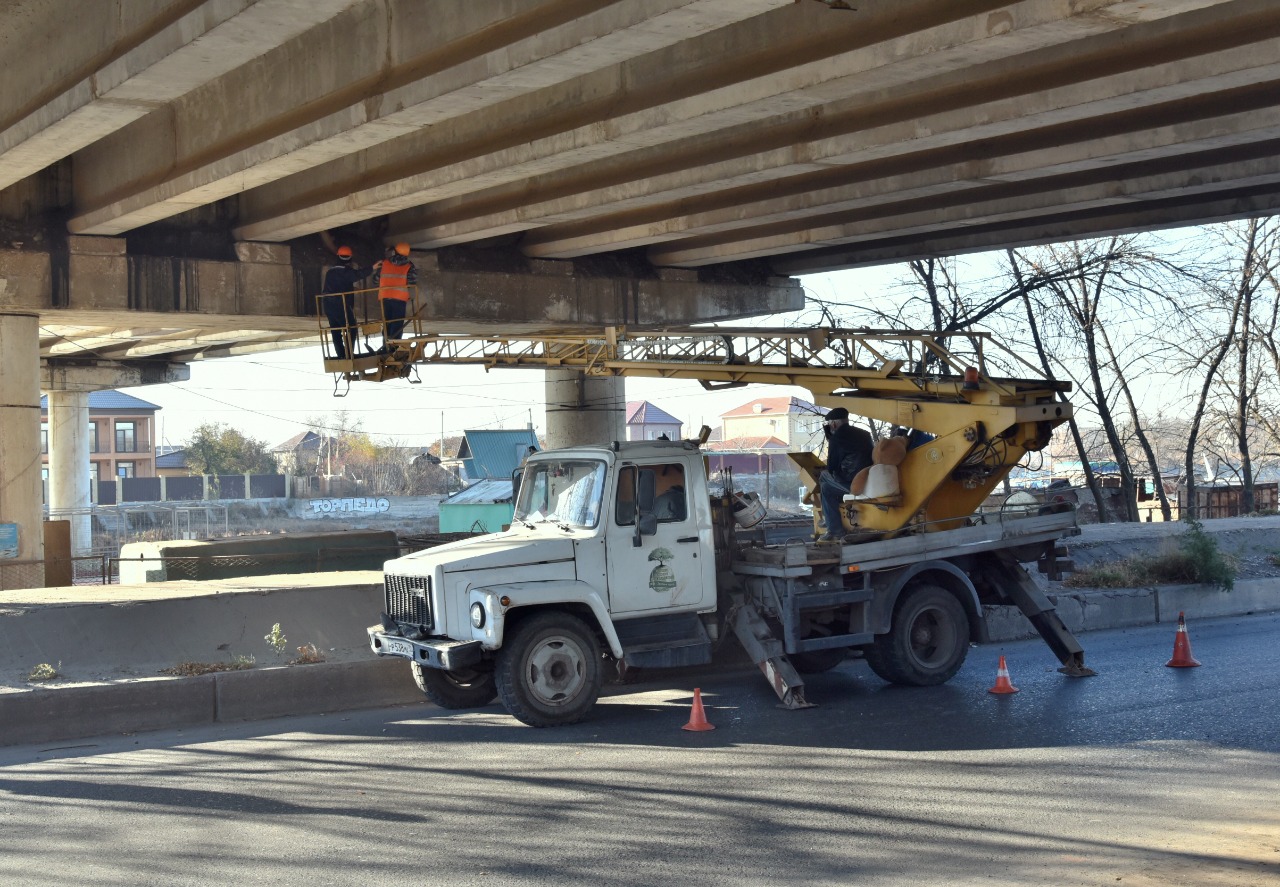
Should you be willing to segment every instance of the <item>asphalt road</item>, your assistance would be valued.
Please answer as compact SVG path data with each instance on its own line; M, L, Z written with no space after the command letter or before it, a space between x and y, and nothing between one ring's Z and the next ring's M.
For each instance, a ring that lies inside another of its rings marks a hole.
M469 885L1120 885L1277 885L1280 874L1280 615L1215 620L1189 626L1200 669L1165 669L1174 642L1171 626L1093 633L1083 639L1098 678L1067 680L1038 640L974 649L963 671L947 686L922 690L888 687L857 661L808 682L812 711L783 712L755 673L686 674L612 689L588 723L542 731L521 726L497 708L453 714L422 706L245 724L0 750L0 885L368 884ZM714 733L682 732L694 684L701 686ZM1006 653L1018 695L989 696L1000 652Z

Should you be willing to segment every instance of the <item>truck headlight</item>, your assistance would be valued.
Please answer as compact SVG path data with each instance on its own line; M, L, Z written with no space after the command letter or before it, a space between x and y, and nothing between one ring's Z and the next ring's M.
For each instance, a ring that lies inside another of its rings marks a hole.
M482 629L486 621L486 612L483 604L479 602L474 602L470 608L470 615L471 623L475 629Z

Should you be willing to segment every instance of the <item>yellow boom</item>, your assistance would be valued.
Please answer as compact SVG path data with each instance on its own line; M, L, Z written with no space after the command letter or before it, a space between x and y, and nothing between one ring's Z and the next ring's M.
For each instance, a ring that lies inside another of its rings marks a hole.
M901 494L890 498L850 502L846 518L850 529L892 533L914 525L926 531L960 526L1026 453L1044 449L1054 428L1072 417L1071 405L1064 399L1071 383L1042 378L1033 366L997 344L988 333L971 332L942 335L917 331L704 327L635 331L610 326L600 331L535 333L509 336L417 333L389 343L387 352L336 361L326 349L325 370L352 381L381 381L408 376L418 364L480 365L489 368L577 368L587 375L693 379L712 389L757 383L795 385L809 390L815 402L825 408L844 406L850 413L935 435L933 440L910 451L899 470ZM816 461L800 460L811 489L816 483Z

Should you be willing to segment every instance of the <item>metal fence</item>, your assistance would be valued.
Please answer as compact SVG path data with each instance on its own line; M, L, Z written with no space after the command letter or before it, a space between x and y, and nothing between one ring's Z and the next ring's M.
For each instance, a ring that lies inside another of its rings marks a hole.
M0 591L12 591L20 589L52 587L114 584L118 582L118 568L111 557L104 555L89 555L76 557L42 560L12 560L0 561Z

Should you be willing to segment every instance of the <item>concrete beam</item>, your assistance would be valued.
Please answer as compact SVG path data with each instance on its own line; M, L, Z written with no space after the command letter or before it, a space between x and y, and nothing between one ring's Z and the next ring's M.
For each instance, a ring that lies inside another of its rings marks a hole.
M1127 31L1137 23L1216 4L1217 0L1153 4L1089 0L1083 4L1048 0L1023 0L993 19L973 14L975 6L920 2L873 8L865 17L832 16L819 8L811 20L787 10L758 17L708 38L702 52L697 39L570 84L573 92L545 91L537 109L501 105L489 115L475 113L447 130L414 133L359 156L345 159L247 195L241 204L247 221L237 235L267 240L288 238L559 172L580 181L583 165L619 157L630 172L624 191L643 190L642 180L685 165L705 163L714 154L738 156L743 139L776 141L770 133L777 121L822 128L826 107L836 98L853 110L911 83L930 78L939 81L939 100L956 103L955 77L975 64L1010 58L1110 32ZM609 109L605 126L580 95L616 92L618 82L646 84L628 104ZM726 74L705 62L720 57L726 40L758 64ZM546 109L575 99L578 114L549 115ZM490 133L496 129L512 133L497 151ZM395 170L371 181L368 169ZM691 93L690 79L712 84ZM411 231L412 227L395 223L394 231ZM795 65L796 55L815 61ZM792 44L802 29L804 42Z
M0 311L0 470L0 524L8 525L5 530L16 530L16 549L6 559L0 559L0 587L8 589L44 586L43 563L12 564L12 560L41 562L43 558L42 488L39 431L40 427L40 388L37 382L38 353L36 348L38 320L34 314L7 310Z
M0 189L7 186L119 130L168 103L263 54L282 41L298 35L352 5L358 0L208 0L139 44L117 56L86 77L0 132ZM86 3L67 4L57 21L60 26L84 11ZM56 46L61 51L67 42L59 39Z
M802 219L978 189L999 182L1048 181L1059 175L1176 158L1186 153L1225 149L1280 138L1280 109L1262 106L1237 113L1213 113L1205 119L1190 119L1191 112L1179 104L1175 122L1166 122L1174 112L1159 113L1164 106L984 140L981 153L966 145L904 154L723 192L610 213L607 225L600 219L544 227L531 235L526 244L528 252L573 255L587 249L631 249L696 236L771 225L786 225ZM458 236L457 224L433 229L431 234L446 241ZM1205 105L1205 112L1225 111L1230 104L1224 100ZM530 217L549 205L532 204L518 211ZM1276 84L1264 83L1258 91L1269 101Z
M810 274L899 262L1045 244L1084 237L1135 234L1196 224L1209 224L1280 213L1280 187L1268 189L1254 188L1244 192L1202 195L1182 200L1169 200L1137 205L1105 206L1044 219L1015 219L957 229L932 230L911 236L881 239L873 242L824 248L773 258L769 264L780 274Z
M621 0L588 12L565 0L542 0L540 4L506 2L445 7L409 0L364 4L324 27L281 46L259 65L249 66L171 106L166 117L145 122L110 143L86 152L76 167L78 212L68 225L73 232L116 234L376 146L409 133L563 82L616 61L641 55L784 4L789 0ZM383 92L374 102L355 89L382 80ZM219 140L184 139L176 133L218 131ZM246 148L245 133L271 132ZM261 89L267 70L275 89ZM246 229L245 239L287 239L260 238Z
M1280 39L1269 38L1204 56L1145 67L1129 74L1049 86L1034 92L1003 98L999 81L1019 76L1015 67L997 66L966 84L965 92L995 99L916 115L895 112L893 100L880 109L899 118L884 124L882 115L853 109L842 116L834 107L811 141L799 134L811 124L799 120L791 124L797 130L779 139L783 146L700 164L689 161L678 171L651 176L640 187L603 187L559 206L560 218L569 218L568 223L529 234L522 243L529 256L566 258L584 253L580 228L587 223L606 230L612 227L614 214L659 212L662 205L670 218L698 210L700 203L713 204L716 197L701 196L734 188L764 190L772 186L785 189L787 180L807 177L838 178L842 170L855 177L859 166L932 151L979 151L997 148L1002 141L1057 127L1082 126L1107 115L1141 114L1141 109L1155 105L1194 102L1213 95L1272 83L1280 78ZM1086 72L1064 69L1059 72L1075 80ZM619 243L606 241L591 249L618 249ZM1276 8L1272 28L1280 27L1280 8ZM1132 47L1120 41L1117 51ZM660 231L656 221L648 229ZM1248 131L1238 138L1249 141Z
M48 392L89 392L101 390L188 381L190 377L190 368L184 364L156 361L133 364L122 362L92 360L72 362L53 360L41 360L39 368L39 389Z
M1149 162L1056 177L1039 182L995 185L929 201L906 201L865 212L804 220L786 230L752 229L690 240L651 250L654 263L689 266L780 255L814 248L884 239L888 231L901 237L968 225L1017 220L1037 220L1120 204L1132 205L1190 198L1234 189L1265 188L1280 182L1280 142L1263 142L1249 152L1264 155L1230 163L1217 151L1199 155L1199 164L1181 156L1170 161L1184 167L1165 172L1158 163Z

